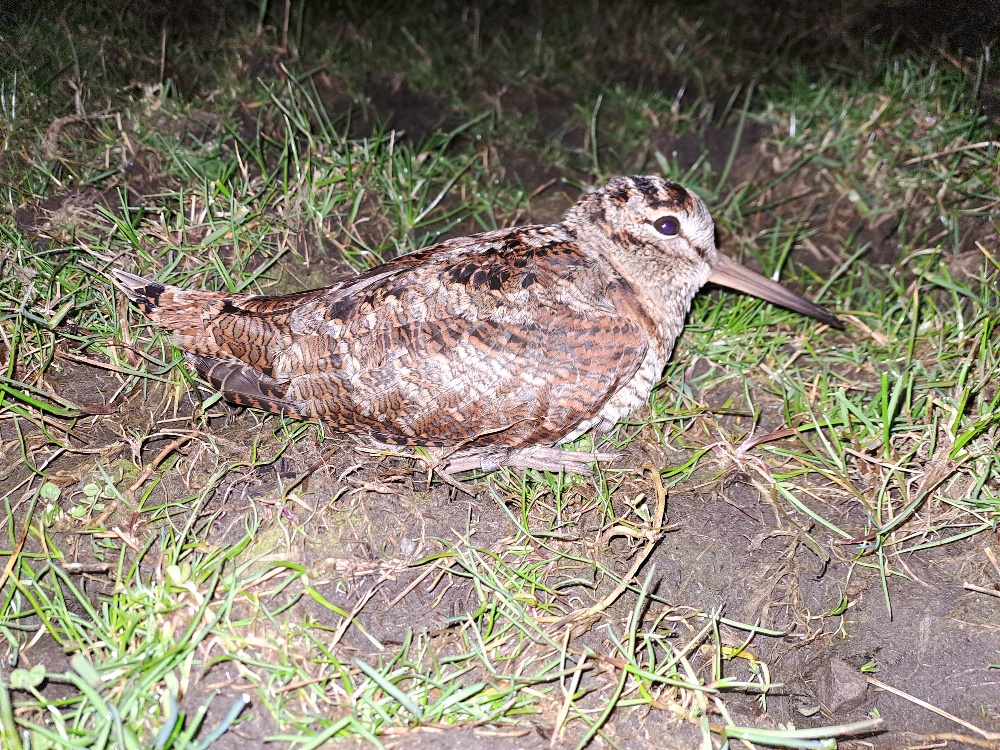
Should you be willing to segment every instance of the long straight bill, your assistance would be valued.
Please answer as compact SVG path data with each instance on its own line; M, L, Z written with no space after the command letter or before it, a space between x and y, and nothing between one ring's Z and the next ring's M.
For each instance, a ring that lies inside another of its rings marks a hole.
M738 290L816 319L838 329L844 329L844 323L832 313L781 285L720 254L717 263L707 281L718 285Z

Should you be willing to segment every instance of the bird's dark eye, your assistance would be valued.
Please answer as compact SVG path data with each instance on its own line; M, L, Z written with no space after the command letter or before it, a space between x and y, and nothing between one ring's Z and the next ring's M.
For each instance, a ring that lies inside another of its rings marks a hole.
M680 228L679 221L674 216L664 216L655 220L653 223L657 231L664 235L671 236L678 234Z

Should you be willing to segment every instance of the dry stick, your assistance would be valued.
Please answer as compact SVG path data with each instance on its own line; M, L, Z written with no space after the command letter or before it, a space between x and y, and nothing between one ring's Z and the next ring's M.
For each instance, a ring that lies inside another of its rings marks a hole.
M17 563L30 529L30 524L37 501L37 493L32 500L25 518L24 525L20 537L11 552L8 562L0 576L0 591L2 589ZM26 483L28 484L28 488L17 502L12 505L10 514L7 519L12 525L14 521L13 514L28 497L32 495L31 484L35 480L35 475L31 475L3 496L7 497ZM64 453L65 449L56 449L36 470L43 472L53 461ZM34 492L40 492L40 489Z
M409 593L433 572L441 567L440 562L430 566L418 576L386 606L384 613L391 609ZM450 567L450 563L449 565L445 567Z
M324 674L318 676L290 683L286 685L278 687L269 687L270 690L277 694L281 694L317 683L333 679L330 674Z
M56 356L59 358L82 363L97 368L125 375L136 375L136 371L113 364L109 362L103 362L71 353L72 352L59 352ZM132 350L129 347L122 345L118 345L118 348L125 348L127 352ZM164 378L154 378L162 381ZM148 378L148 375L143 376Z
M71 562L62 564L62 567L65 572L73 574L83 574L106 573L111 569L112 565L105 563L80 563Z
M560 628L567 623L581 620L601 613L613 604L628 588L630 583L656 546L661 536L658 532L662 531L663 517L665 513L666 493L658 470L650 463L646 463L643 467L651 472L656 493L656 509L650 527L650 534L644 548L637 557L627 574L623 576L618 586L602 600L585 610L568 615L557 621L555 627Z
M245 584L239 589L238 593L244 593L262 584L279 575L286 574L290 571L282 567L276 567L265 573L258 578L250 582Z
M282 52L288 52L288 35L290 19L290 14L291 0L285 0L283 21L282 28Z
M572 703L572 699L578 689L582 674L583 668L589 654L585 650L581 655L574 670L569 689L566 691L564 701L557 717L550 742L550 747L554 748L558 741L562 740L564 735L565 725Z
M903 162L903 166L907 166L934 159L943 156L970 150L1000 146L1000 141L983 141L981 142L955 147L911 159Z
M6 582L16 565L30 529L30 524L36 502L33 501L29 507L29 511L25 518L24 527L16 544L10 554L8 562L0 576L0 590L2 590ZM13 507L15 507L25 500L33 491L29 489Z
M1000 742L1000 733L994 733L986 731L912 695L891 686L873 677L869 676L867 680L869 684L898 696L956 723L994 743Z
M1000 564L997 559L991 548L987 547L983 549L986 556L999 575L1000 573Z
M981 587L964 581L963 588L967 590L996 597L1000 597L1000 590Z
M334 443L332 446L323 451L319 459L309 467L289 484L284 486L281 498L281 502L285 502L289 494L306 480L310 478L317 470L326 464L330 456L340 448L343 447L338 443Z
M141 552L141 547L134 541L130 535L123 531L118 526L113 526L109 533L95 535L99 538L117 538L133 550L137 554Z
M58 156L58 140L62 129L67 125L77 123L84 123L91 120L110 119L113 115L108 111L98 113L69 115L56 118L51 121L41 142L41 150L43 158L47 161L53 161Z
M375 593L385 579L382 579L375 583L367 593L359 601L337 629L328 647L331 652L343 637L355 618Z
M533 190L529 195L529 199L532 199L538 196L554 184L559 181L560 178L553 178L538 187Z
M165 69L167 33L167 23L165 18L162 25L161 32L161 42L159 76L159 83L162 85L164 81Z
M968 745L983 748L987 750L997 750L1000 746L996 741L986 740L961 734L953 733L933 733L916 735L919 739L932 742L957 742L964 745ZM945 747L942 745L935 745L932 747Z
M182 435L173 441L160 451L151 463L147 465L143 471L133 484L127 490L128 495L135 492L149 477L159 464L168 457L170 453L177 449L186 442L192 439L193 435Z

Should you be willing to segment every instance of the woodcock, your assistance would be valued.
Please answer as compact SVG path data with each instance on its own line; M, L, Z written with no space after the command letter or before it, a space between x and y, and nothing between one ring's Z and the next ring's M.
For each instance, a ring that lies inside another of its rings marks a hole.
M302 420L321 419L331 430L363 436L371 444L426 447L439 471L491 470L504 466L589 473L588 462L613 459L615 454L568 451L557 447L591 430L602 434L646 402L667 361L696 292L707 282L735 288L841 328L837 317L774 282L726 258L716 250L713 219L703 201L683 187L652 175L612 179L601 189L581 197L558 224L511 227L446 241L408 254L326 288L278 297L180 289L117 270L113 272L123 291L159 326L169 330L193 367L229 401Z

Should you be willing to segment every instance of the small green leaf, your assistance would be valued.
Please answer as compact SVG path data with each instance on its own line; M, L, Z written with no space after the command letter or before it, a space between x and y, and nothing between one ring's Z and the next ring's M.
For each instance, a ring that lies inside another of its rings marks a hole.
M835 607L823 615L825 617L838 616L843 614L848 608L849 604L849 600L845 594L841 592L839 601Z
M181 571L180 567L174 564L172 564L167 566L166 571L166 577L168 582L176 586L183 584L185 580Z
M47 481L43 483L40 489L39 494L41 498L49 502L53 502L57 501L60 495L60 488L52 482Z
M63 512L59 506L51 502L46 504L41 516L43 525L46 526L51 526L54 522Z
M28 670L22 669L17 669L13 670L10 676L10 686L14 689L34 688L41 684L45 678L46 670L44 664L37 664Z
M205 412L221 399L223 394L220 392L216 392L209 396L201 403L200 408Z

